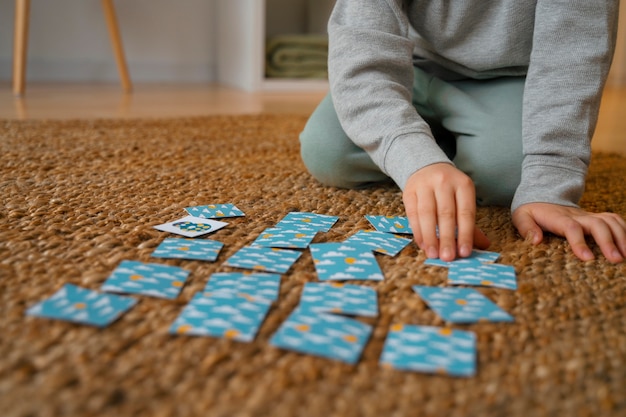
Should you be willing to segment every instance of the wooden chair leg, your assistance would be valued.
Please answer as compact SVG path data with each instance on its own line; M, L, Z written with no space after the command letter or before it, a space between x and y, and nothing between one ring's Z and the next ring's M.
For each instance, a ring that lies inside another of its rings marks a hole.
M129 74L117 21L114 5L112 0L102 0L102 4L104 11L110 37L117 64L123 90L126 92L132 92L132 85Z
M30 0L15 0L15 16L14 39L13 64L13 93L18 96L24 95L25 90L25 84L27 57L29 16L30 6Z

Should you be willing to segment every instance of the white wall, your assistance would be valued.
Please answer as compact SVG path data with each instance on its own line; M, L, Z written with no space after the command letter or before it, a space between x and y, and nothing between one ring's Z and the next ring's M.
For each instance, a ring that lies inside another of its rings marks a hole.
M209 82L215 79L215 53L216 47L213 0L115 0L117 14L129 68L133 82ZM31 0L31 7L27 76L28 81L92 81L116 82L119 78L110 43L100 0ZM11 80L12 67L14 0L1 0L0 5L0 80Z
M114 0L130 71L133 82L211 82L216 79L217 55L216 0ZM27 80L32 81L91 81L118 82L117 70L111 49L100 0L31 0L29 54ZM297 31L305 25L307 3L319 7L330 0L266 0L271 11L267 17L267 34ZM0 0L0 81L10 81L12 68L14 0ZM626 85L626 0L621 0L620 37L610 80L613 84Z

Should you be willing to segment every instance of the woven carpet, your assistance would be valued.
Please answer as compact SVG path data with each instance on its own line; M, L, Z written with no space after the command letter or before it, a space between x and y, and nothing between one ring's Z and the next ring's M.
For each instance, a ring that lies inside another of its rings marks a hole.
M341 216L330 232L318 234L314 242L341 241L358 230L371 228L364 214L404 215L400 192L391 184L360 190L342 190L320 186L306 171L299 158L298 134L306 120L303 116L222 116L167 120L37 121L0 121L0 416L17 416L411 416L626 416L626 264L611 265L601 255L586 264L577 260L564 240L549 236L537 248L523 241L512 227L507 208L480 208L477 222L493 241L491 249L503 253L500 262L516 266L518 290L478 289L516 318L514 323L484 323L452 326L477 333L477 375L467 379L392 370L378 364L389 326L397 323L442 326L446 324L412 291L411 285L445 285L445 269L423 266L424 256L412 243L396 257L376 256L385 276L384 281L362 283L378 290L380 316L367 320L375 329L356 366L279 349L269 345L269 339L298 303L303 283L318 280L308 250L282 278L279 300L273 305L255 340L251 344L216 338L173 336L167 330L192 296L203 288L211 273L231 270L222 263L290 211L307 211ZM226 244L216 262L160 260L193 271L180 296L175 301L146 297L112 325L103 329L27 316L25 310L70 283L97 290L121 260L155 261L149 255L167 235L152 226L182 217L186 206L234 202L247 216L230 219L227 227L209 236ZM626 215L626 158L615 155L595 153L582 206Z

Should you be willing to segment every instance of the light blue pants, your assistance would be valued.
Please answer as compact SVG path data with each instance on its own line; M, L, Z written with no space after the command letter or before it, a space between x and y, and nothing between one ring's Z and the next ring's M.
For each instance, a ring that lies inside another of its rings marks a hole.
M510 204L521 177L522 151L522 106L524 83L524 77L510 77L487 80L466 80L450 82L443 81L418 69L414 71L413 104L419 114L428 122L438 143L457 167L475 181L477 204L506 206ZM359 188L375 183L390 180L373 162L366 152L354 144L342 129L329 93L312 114L300 136L302 158L307 168L314 177L326 185L344 188Z

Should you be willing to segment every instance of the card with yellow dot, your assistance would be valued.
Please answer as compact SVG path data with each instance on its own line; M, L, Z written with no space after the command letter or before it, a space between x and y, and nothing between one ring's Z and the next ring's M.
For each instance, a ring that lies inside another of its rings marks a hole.
M481 321L502 322L509 322L514 320L512 316L475 289L469 288L464 288L413 286L413 289L428 305L433 310L446 321L453 323L472 323Z
M277 347L298 352L340 361L350 364L355 364L359 359L372 331L372 326L348 317L330 314L311 314L310 310L296 308L270 340L270 344Z
M314 264L319 280L325 281L328 280L374 280L379 281L384 279L383 274L372 250L370 247L357 243L339 243L332 242L328 243L319 243L310 245L310 249Z
M500 253L484 250L474 249L469 257L463 258L458 258L452 261L444 261L440 259L436 258L430 258L425 260L424 265L448 267L453 264L468 264L492 263L497 261L500 257Z
M264 230L255 240L252 244L254 246L273 247L277 248L296 249L306 249L314 238L317 232L316 230L294 230L284 227L271 227Z
M411 240L391 233L374 230L361 230L356 233L344 241L347 243L360 243L369 246L373 251L384 255L395 256L411 242Z
M357 285L338 283L323 283L309 282L305 284L300 300L300 308L320 313L331 313L355 316L372 317L378 317L378 310L377 293L375 289L361 285Z
M49 298L34 305L27 310L26 315L62 320L101 327L109 325L137 303L136 298L103 293L83 288L70 284L66 284Z
M300 230L309 230L321 232L328 232L340 217L330 215L307 212L290 212L281 219L275 226L285 229L302 231Z
M175 259L198 260L212 262L216 261L224 244L214 240L207 239L199 240L176 238L166 238L153 252L151 256L157 258Z
M203 291L206 293L225 292L242 295L254 298L262 298L272 302L277 299L279 295L281 277L277 274L257 272L222 272L220 273L213 273L210 277Z
M409 222L407 217L397 216L368 215L367 215L365 217L372 225L376 230L383 232L398 234L411 234L413 233L410 227Z
M188 214L195 217L211 219L220 218L240 217L245 216L244 212L231 203L225 204L215 204L187 207L184 209Z
M302 254L302 252L294 250L253 246L245 246L240 249L227 260L224 265L228 266L254 270L265 272L286 273Z
M500 288L513 290L517 289L517 285L515 268L511 265L497 264L484 264L480 263L474 264L457 263L450 265L448 272L448 283L456 285L460 284Z
M476 335L471 332L438 327L396 324L391 326L383 348L380 360L382 366L396 369L453 376L469 377L476 374Z
M100 288L105 291L121 293L138 294L161 298L172 299L178 296L189 274L188 270L173 266L135 261L123 260L111 274Z
M197 336L210 336L220 338L225 338L248 343L254 339L271 305L271 301L260 298L254 299L249 297L226 292L205 293L197 293L190 302L186 305L181 313L170 327L169 332L173 334Z

